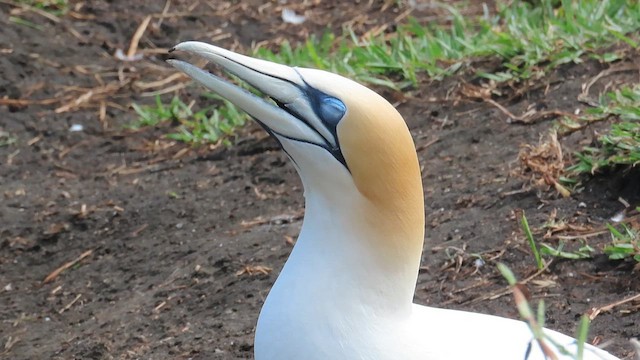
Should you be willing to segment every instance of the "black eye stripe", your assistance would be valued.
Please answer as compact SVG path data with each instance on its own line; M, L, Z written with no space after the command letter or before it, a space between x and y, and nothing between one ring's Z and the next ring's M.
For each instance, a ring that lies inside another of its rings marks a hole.
M316 101L316 98L310 99L313 109L320 118L323 123L328 127L336 142L336 146L331 146L328 140L322 134L318 133L325 141L323 145L300 139L292 138L274 131L270 129L257 119L255 120L272 135L276 134L289 140L302 142L322 147L330 153L341 163L342 163L349 172L349 168L339 146L339 140L337 136L336 126L346 112L346 106L338 99L327 95L309 86L307 90L314 95L320 95L325 101ZM272 101L279 107L288 113L297 118L311 128L317 131L306 119L288 106L288 104L282 102L275 98L271 97ZM315 104L324 104L325 105L315 106ZM326 118L331 118L331 122ZM320 114L324 111L325 115ZM294 162L293 157L289 156Z
M344 116L346 112L346 105L339 99L326 94L306 84L308 88L307 91L308 96L313 109L324 125L332 134L336 144L334 148L331 149L327 148L328 151L349 170L348 166L340 148L340 143L337 132L337 125Z

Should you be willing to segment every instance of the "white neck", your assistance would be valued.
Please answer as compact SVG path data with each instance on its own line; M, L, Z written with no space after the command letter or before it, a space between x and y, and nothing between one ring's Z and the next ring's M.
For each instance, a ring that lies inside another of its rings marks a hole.
M401 249L394 248L393 244L402 243L403 239L385 239L389 236L405 236L403 232L393 233L380 231L379 219L372 219L367 215L371 213L371 204L357 190L347 169L337 162L328 160L326 151L310 145L292 147L285 144L285 149L305 168L297 168L305 189L305 216L301 232L296 244L269 296L263 312L267 311L270 305L285 307L322 303L336 311L350 312L353 306L366 307L380 316L390 315L397 316L399 311L409 314L415 289L421 253L407 254Z
M306 194L306 213L301 233L295 247L280 276L285 279L292 277L300 283L295 286L306 286L317 289L319 293L312 296L324 296L328 302L336 301L338 306L349 304L366 305L378 311L385 312L409 311L415 290L418 268L412 261L408 261L399 267L392 254L388 254L372 245L382 242L375 238L381 236L365 217L365 212L359 207L366 206L364 199L344 194L337 194L332 199L309 190ZM310 294L316 292L308 289L301 294Z
M306 212L301 233L291 254L269 294L261 311L256 330L255 345L256 359L297 358L311 349L323 349L327 354L315 354L316 358L331 358L337 349L350 356L339 344L359 343L368 337L370 332L381 334L395 327L388 324L410 318L418 266L409 260L403 268L398 268L394 261L388 261L385 254L372 247L371 243L376 234L373 228L367 228L361 211L353 204L359 202L355 198L344 193L340 196L329 198L308 189L305 194L306 202ZM327 346L327 339L331 339L331 345Z

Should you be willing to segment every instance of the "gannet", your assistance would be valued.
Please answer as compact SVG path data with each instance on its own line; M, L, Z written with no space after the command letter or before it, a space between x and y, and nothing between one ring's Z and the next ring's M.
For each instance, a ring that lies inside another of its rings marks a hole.
M173 49L205 58L254 87L273 101L268 101L187 62L173 59L170 64L245 111L279 142L293 163L303 183L306 210L299 238L263 305L257 322L254 351L256 360L338 360L342 359L385 360L539 360L545 358L526 323L522 321L475 313L435 308L412 304L423 246L425 222L423 192L420 167L412 138L405 121L392 105L379 95L364 86L336 74L314 69L291 67L238 54L206 43L190 41L179 44ZM545 330L546 338L576 352L576 340L552 330ZM586 344L584 359L618 359L600 349ZM573 359L558 352L558 359Z

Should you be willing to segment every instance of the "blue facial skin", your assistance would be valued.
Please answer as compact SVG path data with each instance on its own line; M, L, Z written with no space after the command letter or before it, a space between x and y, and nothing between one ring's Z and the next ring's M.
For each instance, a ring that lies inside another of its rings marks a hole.
M333 97L326 96L320 99L318 109L318 114L320 118L324 122L329 126L332 130L336 128L339 122L342 118L346 112L346 107L343 102L338 99Z
M313 110L332 134L336 143L336 147L329 147L327 143L326 149L341 163L348 169L349 168L341 151L337 134L337 126L346 113L346 105L340 100L334 97L328 95L309 86L308 91Z

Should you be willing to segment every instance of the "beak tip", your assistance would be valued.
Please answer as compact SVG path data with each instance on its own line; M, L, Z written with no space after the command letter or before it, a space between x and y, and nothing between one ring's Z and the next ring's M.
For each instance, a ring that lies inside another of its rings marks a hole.
M181 42L173 46L169 51L169 53L172 53L178 51L183 51L190 52L190 50L192 46L193 43L197 43L193 41L184 41L186 42Z
M194 41L186 41L178 43L174 46L173 46L169 52L180 51L192 52L194 47L196 47L201 43Z

